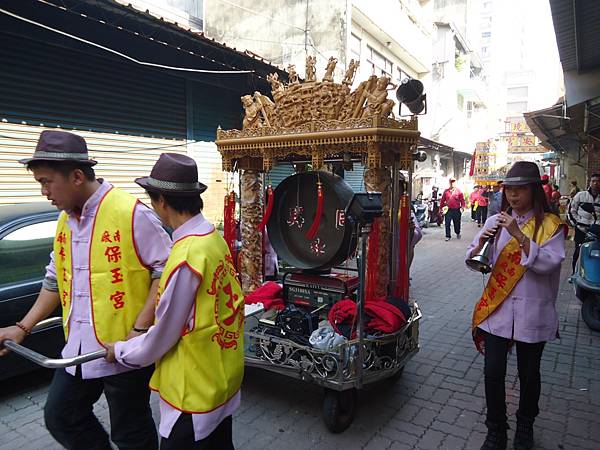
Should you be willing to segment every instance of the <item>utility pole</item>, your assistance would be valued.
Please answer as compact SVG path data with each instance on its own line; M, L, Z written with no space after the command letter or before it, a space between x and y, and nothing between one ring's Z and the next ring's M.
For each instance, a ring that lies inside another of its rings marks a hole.
M306 0L305 22L304 35L305 58L305 60L308 56L308 32L309 12L309 0Z

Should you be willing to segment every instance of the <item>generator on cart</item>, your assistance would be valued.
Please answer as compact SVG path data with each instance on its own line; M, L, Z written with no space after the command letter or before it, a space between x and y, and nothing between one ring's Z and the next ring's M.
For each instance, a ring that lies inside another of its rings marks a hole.
M356 391L366 384L381 380L398 378L407 362L418 350L418 326L421 315L418 305L409 294L408 258L411 229L409 200L413 161L422 156L415 153L419 137L417 114L426 109L422 86L417 80L404 80L396 95L413 113L407 121L390 117L395 102L388 98L388 91L396 88L386 76L372 76L351 89L356 68L350 65L341 84L333 81L336 60L331 57L322 81L316 81L313 58L307 58L307 80L301 83L294 77L285 85L274 75L270 76L272 98L256 92L241 98L245 113L242 130L218 130L216 144L222 156L224 171L239 173L241 246L237 260L241 283L248 301L256 301L265 295L265 307L253 307L246 317L245 336L245 364L324 386L323 418L330 431L341 432L352 423L356 406ZM264 231L281 262L279 284L265 283L263 265L266 238ZM352 168L355 162L362 163L365 192L355 193L343 179L333 173L335 167ZM292 163L297 171L273 189L268 182L271 170L280 162ZM226 197L226 238L235 252L231 228L235 225L235 203L229 193Z

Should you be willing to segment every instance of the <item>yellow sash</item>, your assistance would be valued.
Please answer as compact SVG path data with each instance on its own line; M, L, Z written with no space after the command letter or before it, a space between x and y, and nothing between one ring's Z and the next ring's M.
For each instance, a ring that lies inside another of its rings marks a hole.
M472 331L494 312L507 297L522 277L527 269L520 264L522 251L516 239L511 238L499 255L495 263L487 284L481 297L475 306L472 321ZM536 239L536 244L541 245L554 235L563 222L554 214L546 213ZM535 227L535 220L533 216L521 229L528 239L532 239Z

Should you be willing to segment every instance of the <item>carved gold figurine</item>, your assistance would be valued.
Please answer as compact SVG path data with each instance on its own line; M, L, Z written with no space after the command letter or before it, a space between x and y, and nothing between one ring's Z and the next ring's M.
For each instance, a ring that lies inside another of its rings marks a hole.
M327 65L325 74L322 81L333 82L333 74L338 60L334 57L330 57Z
M343 79L342 84L349 86L353 84L356 72L360 64L360 62L353 59L351 59Z
M374 91L366 93L367 105L363 112L363 117L370 117L374 116L383 117L387 117L390 113L395 103L393 100L387 99L387 91L397 88L395 84L391 83L390 78L386 76L378 78Z
M267 81L270 83L272 91L273 96L284 91L284 87L282 83L279 81L277 73L272 73L267 76Z
M306 59L306 65L305 82L315 82L316 80L316 57L314 56L309 55Z
M291 64L289 65L288 66L288 77L289 83L290 85L299 83L298 75L296 71L295 65Z

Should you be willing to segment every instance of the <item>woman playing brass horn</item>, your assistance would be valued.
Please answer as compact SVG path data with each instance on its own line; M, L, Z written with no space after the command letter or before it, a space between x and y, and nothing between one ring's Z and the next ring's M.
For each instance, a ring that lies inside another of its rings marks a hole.
M487 410L486 423L488 431L482 450L505 450L507 445L507 423L505 389L507 354L512 344L516 343L520 393L514 449L533 449L533 423L539 412L538 405L541 385L540 376L540 363L545 342L555 338L558 330L558 318L555 306L559 284L561 264L565 257L564 225L558 217L550 212L542 186L537 164L521 161L511 167L503 184L502 212L489 218L468 249L467 260L478 253L486 240L498 230L489 255L493 269L483 293L474 310L472 326L474 340L478 350L485 355L484 373Z

